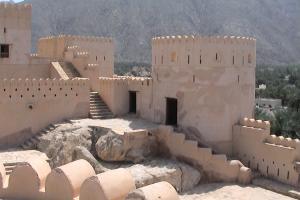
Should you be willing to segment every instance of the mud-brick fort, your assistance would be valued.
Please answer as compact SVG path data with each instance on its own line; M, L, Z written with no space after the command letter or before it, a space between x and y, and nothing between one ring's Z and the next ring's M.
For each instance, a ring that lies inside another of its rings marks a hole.
M243 184L250 184L254 174L258 174L297 188L300 184L300 141L271 135L269 122L254 120L255 93L256 43L255 38L226 36L222 37L184 36L174 36L156 37L152 39L152 77L122 77L114 74L114 43L112 38L65 35L51 36L39 39L36 54L31 54L31 5L21 4L0 3L0 149L5 152L13 148L36 149L40 134L56 128L56 124L67 120L90 119L94 125L114 119L121 119L130 113L136 119L155 124L155 128L126 131L119 135L127 142L127 146L140 144L140 149L148 141L154 141L158 148L156 154L174 160L179 160L197 169L208 182L235 182ZM0 198L19 199L74 200L93 200L97 199L118 200L124 199L173 200L179 199L174 185L169 181L151 184L143 187L138 187L131 172L123 168L107 171L97 175L90 161L80 159L52 168L47 161L40 159L29 159L25 162L17 163L9 174L4 160L0 160Z

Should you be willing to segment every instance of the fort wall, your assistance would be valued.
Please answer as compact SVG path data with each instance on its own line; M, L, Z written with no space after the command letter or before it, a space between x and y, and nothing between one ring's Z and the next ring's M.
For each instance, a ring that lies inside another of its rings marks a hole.
M232 150L232 126L237 123L242 116L253 116L253 111L255 104L255 77L256 55L256 40L251 38L229 37L217 37L178 36L174 37L166 37L154 38L152 41L152 71L154 98L153 104L154 116L154 121L158 123L166 123L166 98L173 98L178 100L178 125L182 127L193 129L197 131L196 135L203 142L213 147L217 151L230 154ZM217 125L210 122L218 121Z
M84 67L86 67L90 64L98 64L97 67L98 68L95 75L99 77L112 77L114 73L114 68L113 70L114 62L114 41L110 38L82 36L63 35L55 36L47 37L39 39L38 44L38 54L43 57L47 57L52 58L56 60L65 60L73 63L73 59L84 59Z
M119 115L118 116L126 114L129 112L129 91L136 92L137 96L137 115L142 118L150 120L153 120L152 103L153 98L152 91L152 80L153 79L149 78L124 77L118 76L119 77L109 78L99 77L99 86L98 91L103 99L107 104L115 115Z
M0 148L5 148L12 145L21 143L43 128L52 123L58 122L66 119L73 118L88 117L89 111L89 81L86 79L60 80L54 79L38 80L34 79L30 80L18 79L20 80L12 79L10 80L4 80L0 82L0 93L1 97L0 102L0 106L1 114L0 119L1 123L0 132Z
M249 119L246 118L241 121L239 125L235 125L233 131L233 144L234 155L240 159L243 163L254 170L258 171L263 175L279 181L288 184L298 187L300 186L300 171L297 166L300 159L300 140L294 140L290 138L278 137L274 135L270 135L270 126L269 122L263 122L259 120Z
M0 44L5 44L9 45L9 58L0 58L0 64L28 64L28 58L31 52L31 14L32 10L31 5L27 4L15 4L0 2Z

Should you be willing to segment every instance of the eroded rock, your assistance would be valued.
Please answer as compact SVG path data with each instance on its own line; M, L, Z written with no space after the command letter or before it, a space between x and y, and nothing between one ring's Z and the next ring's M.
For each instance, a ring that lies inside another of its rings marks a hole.
M171 184L177 191L182 192L187 191L195 187L199 182L201 178L201 175L199 171L188 165L177 161L159 159L151 161L140 164L134 165L128 168L135 180L136 186L138 188L142 187L159 182L165 181Z
M130 161L134 163L138 163L145 160L150 157L156 154L157 147L157 143L155 137L150 135L145 131L137 131L130 133L126 133L123 135L117 134L112 131L110 131L107 135L101 136L95 146L97 153L99 158L105 161Z

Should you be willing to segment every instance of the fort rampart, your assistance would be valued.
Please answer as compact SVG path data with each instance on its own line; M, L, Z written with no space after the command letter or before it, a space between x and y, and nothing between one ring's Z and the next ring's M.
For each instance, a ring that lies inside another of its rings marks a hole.
M0 148L4 148L11 145L20 143L27 138L41 129L47 126L51 123L58 122L65 119L71 118L88 117L89 109L89 81L86 79L60 80L56 79L42 79L38 80L34 79L17 79L19 80L12 79L10 80L2 80L0 83L0 93L1 97L0 102L1 113L0 120L1 121L0 134L1 141Z
M259 171L263 175L287 184L295 186L299 186L300 184L299 180L300 176L300 172L298 167L300 159L300 140L294 140L290 138L278 137L274 135L270 135L270 126L269 122L263 122L263 121L246 118L241 121L239 125L235 125L233 131L234 155L238 157L243 163L252 169Z

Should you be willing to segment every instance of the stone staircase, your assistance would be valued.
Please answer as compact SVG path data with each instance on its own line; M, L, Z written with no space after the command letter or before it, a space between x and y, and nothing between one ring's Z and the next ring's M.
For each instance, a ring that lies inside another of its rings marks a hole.
M98 92L90 92L90 117L93 119L107 119L114 118L114 114L111 112L109 108L105 103L100 96Z
M165 145L170 153L175 157L183 160L193 165L199 166L205 173L205 175L208 180L229 182L233 182L248 183L251 178L251 170L243 166L239 161L230 159L224 154L218 154L208 147L202 147L197 141L193 140L187 139L185 134L176 132L173 129L173 127L165 126L161 126L158 130L159 132L161 143Z
M36 149L38 144L40 141L40 139L39 138L44 135L48 133L56 128L56 126L52 124L50 124L50 125L41 131L37 134L25 141L20 147L25 150L27 150Z
M72 79L77 77L81 77L80 73L78 72L72 63L68 62L59 62L59 63L69 78Z

